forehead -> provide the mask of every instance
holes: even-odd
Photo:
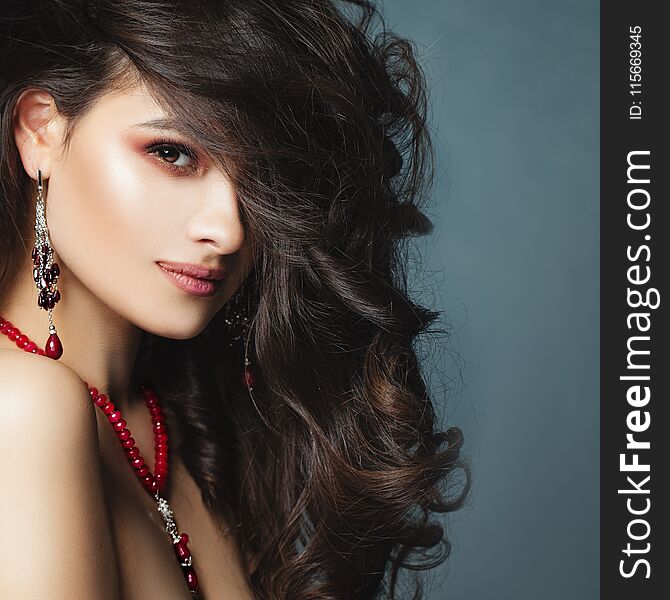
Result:
[[[144,123],[152,122],[156,125],[168,126],[172,121],[163,109],[156,101],[145,85],[139,83],[122,90],[114,90],[104,94],[97,100],[89,114],[92,119],[99,120],[107,120],[112,119],[112,123],[116,125],[139,126]]]

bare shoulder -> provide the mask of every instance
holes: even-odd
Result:
[[[93,597],[108,600],[118,600],[118,578],[108,513],[106,508],[98,447],[95,408],[90,399],[85,383],[68,367],[48,358],[12,350],[0,349],[0,486],[0,530],[12,540],[12,549],[0,563],[0,596],[18,599],[44,597],[56,599]]]
[[[77,374],[64,364],[45,357],[22,351],[4,349],[0,348],[0,377],[3,383],[0,393],[5,401],[10,394],[30,391],[34,392],[46,388],[56,388],[60,391],[68,391],[81,401],[73,404],[80,406],[90,406],[90,402],[84,403],[80,400],[87,398],[87,389],[84,383]],[[2,411],[5,402],[0,407]]]

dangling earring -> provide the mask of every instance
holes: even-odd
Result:
[[[252,364],[248,356],[247,347],[245,336],[249,326],[249,306],[248,295],[246,295],[247,302],[242,302],[242,294],[240,289],[237,291],[224,307],[224,321],[228,328],[228,333],[229,347],[241,340],[244,344],[244,361],[242,382],[250,393],[253,390],[254,376],[252,368]]]
[[[41,170],[37,169],[38,186],[35,228],[36,241],[32,253],[34,267],[33,276],[38,292],[38,306],[49,312],[49,328],[50,334],[44,348],[45,355],[55,360],[61,357],[63,350],[56,328],[53,322],[52,310],[61,297],[60,293],[56,286],[60,272],[59,264],[53,261],[53,253],[46,223],[44,199],[43,194],[43,183]]]

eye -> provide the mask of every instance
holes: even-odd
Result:
[[[188,146],[183,144],[164,139],[160,139],[151,141],[145,148],[147,153],[155,155],[173,172],[182,173],[189,173],[197,170],[199,164],[197,152]]]

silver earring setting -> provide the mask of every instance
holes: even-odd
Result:
[[[228,329],[228,333],[229,347],[241,340],[245,344],[243,374],[242,381],[249,392],[253,391],[254,379],[254,374],[251,361],[248,356],[246,340],[246,335],[249,325],[249,308],[248,296],[246,296],[247,301],[245,303],[243,293],[239,289],[229,300],[224,307],[224,321]]]
[[[46,223],[42,176],[41,170],[37,169],[37,191],[35,233],[35,245],[32,252],[33,268],[33,276],[38,292],[38,306],[49,312],[49,330],[50,334],[45,345],[44,352],[46,356],[55,360],[61,357],[63,350],[53,319],[52,311],[61,298],[60,291],[56,288],[60,272],[59,264],[53,261],[53,251]]]

